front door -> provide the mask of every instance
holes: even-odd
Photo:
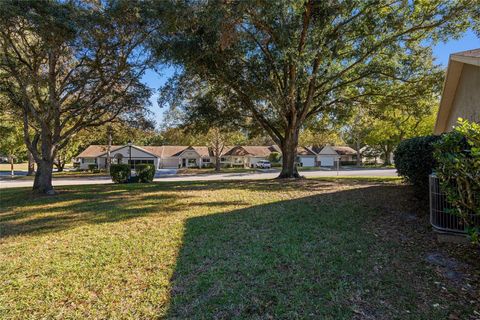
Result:
[[[187,163],[185,158],[182,158],[182,167],[186,167],[186,163]]]

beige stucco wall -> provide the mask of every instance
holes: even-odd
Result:
[[[450,114],[447,121],[447,131],[451,131],[453,126],[455,125],[459,117],[473,121],[480,122],[480,67],[468,64],[464,64],[458,85]]]

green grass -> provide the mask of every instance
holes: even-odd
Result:
[[[438,246],[416,201],[412,201],[410,188],[390,179],[346,179],[342,178],[289,181],[182,182],[169,183],[60,187],[58,195],[50,197],[32,196],[27,189],[0,189],[0,319],[158,319],[353,319],[444,319],[451,315],[467,319],[479,305],[462,283],[449,281],[438,268],[425,262],[425,255],[433,250],[462,261],[474,294],[478,288],[474,275],[479,268],[469,261],[479,258],[459,246]]]
[[[230,168],[222,167],[220,172],[216,172],[214,168],[184,168],[178,169],[177,173],[180,174],[211,174],[220,173],[218,174],[227,173],[253,173],[257,170],[253,168],[234,167]]]
[[[28,163],[14,163],[14,170],[28,171]],[[0,163],[0,171],[11,171],[11,164],[9,163]]]

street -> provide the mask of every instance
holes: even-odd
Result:
[[[245,180],[272,179],[278,176],[278,171],[267,171],[265,172],[258,171],[254,173],[232,173],[180,175],[169,172],[156,177],[154,180],[156,182],[169,181],[203,181],[226,180]],[[308,178],[345,176],[364,177],[384,176],[382,177],[395,177],[397,174],[395,169],[344,169],[337,172],[336,170],[328,171],[321,170],[317,171],[301,171],[300,174]],[[53,178],[53,186],[76,185],[99,184],[107,184],[112,183],[111,179],[107,177],[94,177],[66,178]],[[4,179],[0,181],[0,189],[19,187],[30,187],[33,183],[33,179],[20,179],[12,180]]]

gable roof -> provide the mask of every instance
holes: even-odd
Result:
[[[473,65],[480,68],[480,48],[456,53],[450,55],[445,79],[439,108],[435,125],[434,133],[439,134],[446,131],[452,107],[454,103],[457,88],[461,77],[464,64]]]
[[[298,147],[297,150],[297,155],[311,156],[315,156],[316,155],[313,151],[306,147]]]
[[[333,146],[332,148],[340,155],[354,155],[356,154],[356,150],[353,149],[353,148],[346,146]]]
[[[226,156],[246,156],[263,157],[267,157],[273,152],[278,152],[276,148],[273,146],[235,146],[223,154]]]
[[[77,157],[82,158],[96,157],[106,152],[108,146],[106,145],[89,145],[85,150],[80,153]],[[111,152],[124,146],[120,145],[112,145],[111,148]]]

